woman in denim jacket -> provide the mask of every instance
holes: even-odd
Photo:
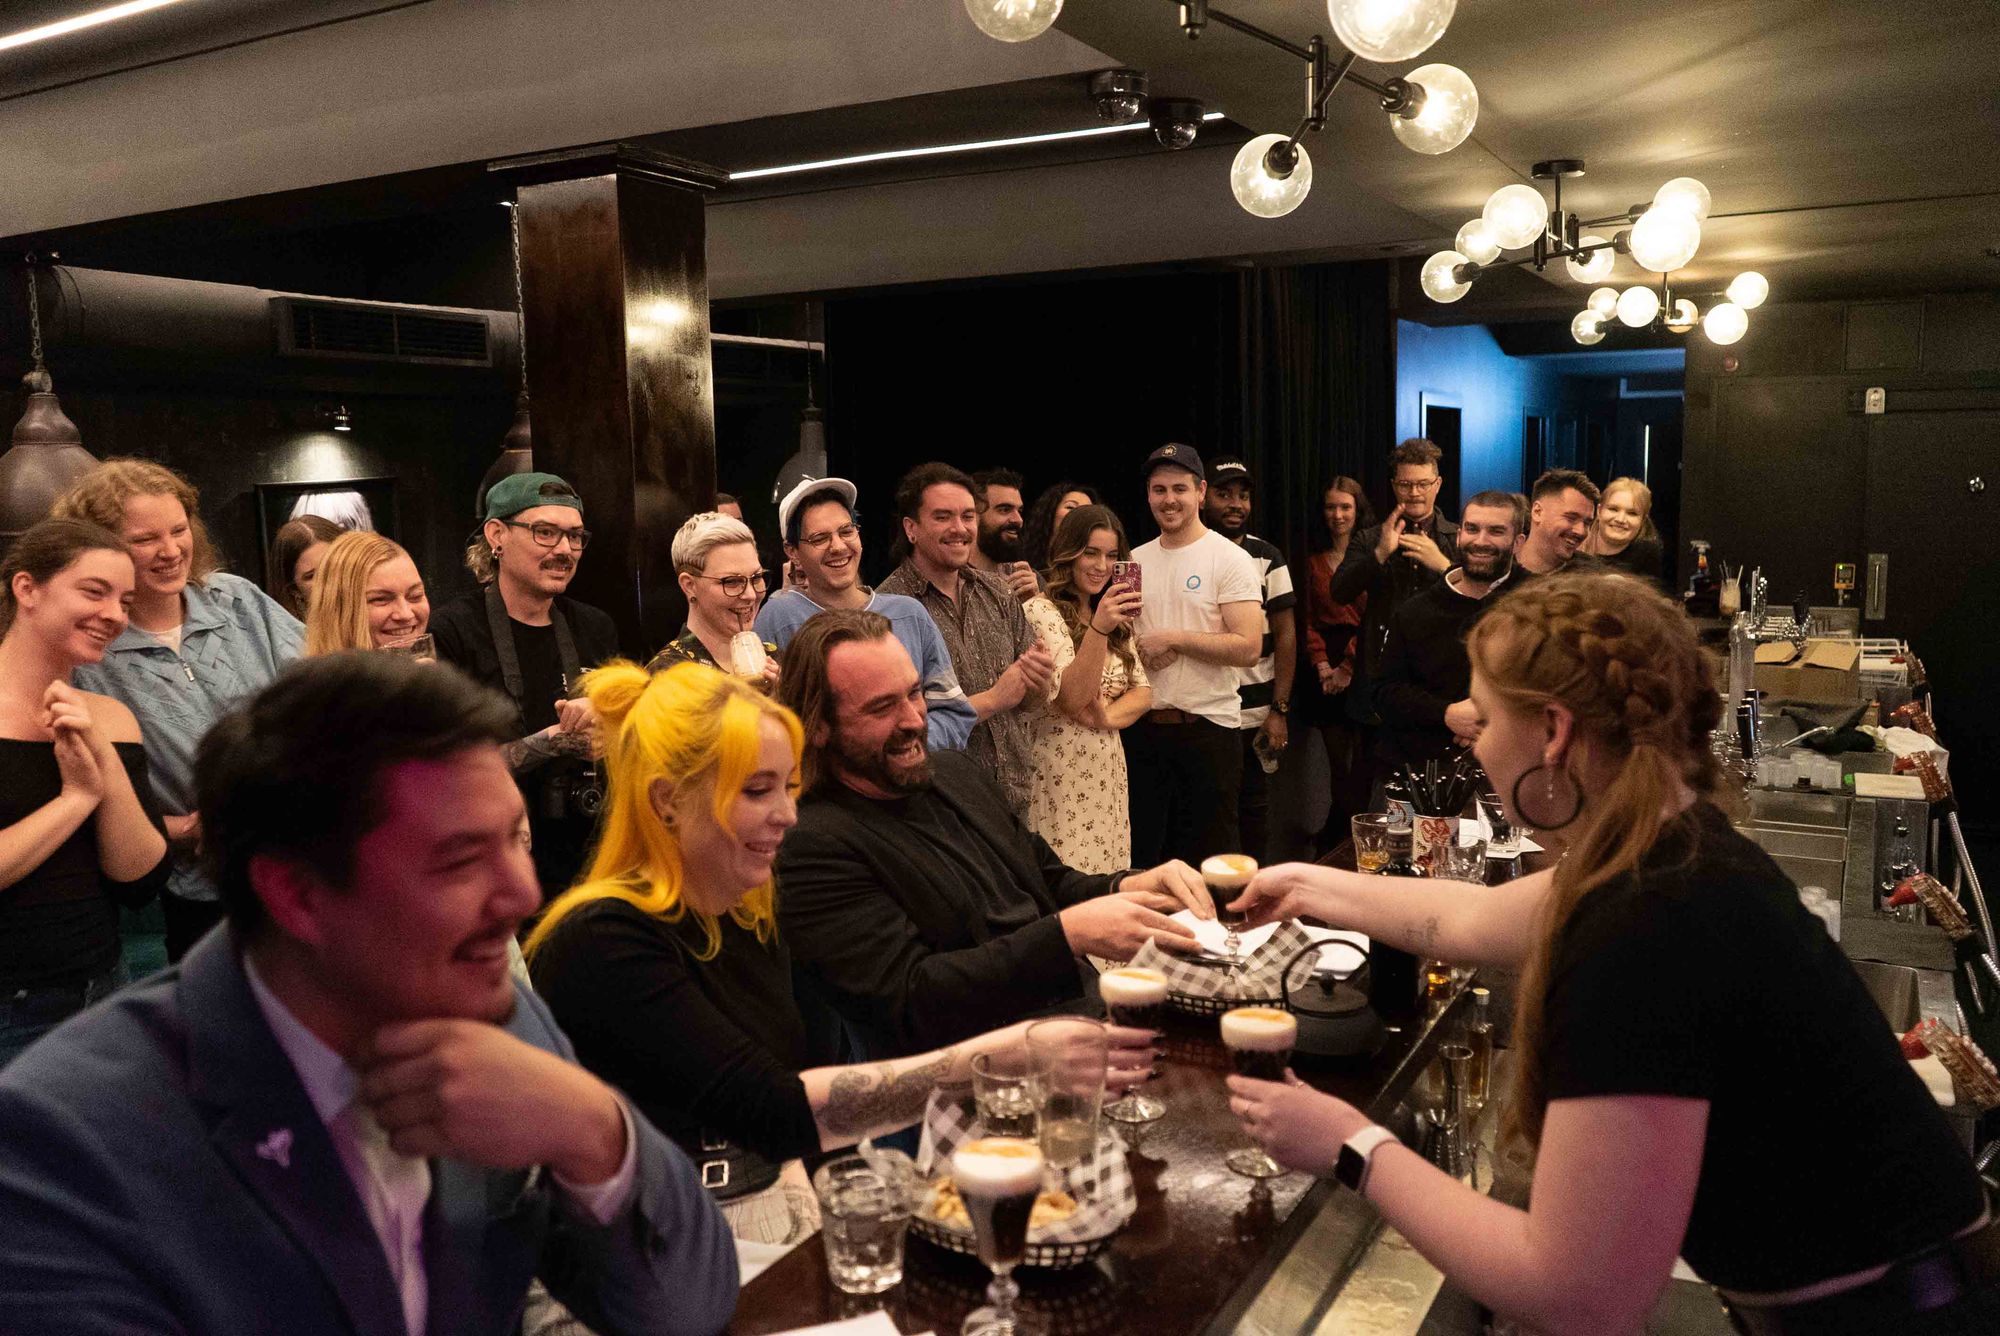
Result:
[[[74,686],[114,697],[129,707],[140,722],[151,783],[173,847],[175,865],[163,900],[168,958],[175,960],[222,916],[216,890],[199,864],[200,834],[193,780],[195,750],[208,729],[234,702],[264,686],[302,651],[303,625],[251,581],[219,571],[219,561],[198,514],[198,491],[173,470],[147,460],[112,459],[91,470],[55,503],[55,515],[93,521],[123,538],[137,574],[130,623],[106,650],[102,662],[73,672]]]

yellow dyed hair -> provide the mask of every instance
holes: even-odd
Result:
[[[745,681],[701,663],[683,663],[655,675],[628,661],[616,660],[586,674],[581,685],[597,714],[607,780],[602,833],[585,880],[558,897],[528,938],[525,949],[530,958],[565,917],[595,900],[615,897],[672,923],[691,913],[703,929],[707,945],[697,958],[712,959],[721,946],[718,921],[686,904],[683,894],[685,875],[679,838],[655,813],[649,792],[654,779],[666,779],[679,793],[688,785],[710,784],[710,812],[719,825],[733,832],[730,811],[757,767],[764,719],[776,719],[790,742],[793,770],[788,782],[796,787],[804,734],[796,716]],[[730,912],[731,918],[765,942],[775,933],[775,886],[769,881],[749,891]]]

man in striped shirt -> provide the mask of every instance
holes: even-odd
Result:
[[[1252,510],[1251,475],[1246,463],[1234,457],[1220,457],[1208,465],[1210,483],[1205,504],[1205,523],[1244,550],[1257,567],[1261,593],[1263,624],[1260,658],[1256,664],[1239,670],[1240,726],[1244,749],[1239,816],[1243,851],[1264,862],[1268,857],[1269,777],[1288,742],[1288,716],[1296,666],[1295,594],[1289,569],[1279,548],[1247,530]],[[1270,758],[1271,771],[1266,771],[1259,755]]]

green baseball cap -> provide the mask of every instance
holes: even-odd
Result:
[[[573,488],[557,475],[539,472],[526,472],[508,476],[495,483],[486,494],[485,520],[505,520],[527,509],[548,505],[561,505],[582,512],[582,503]]]

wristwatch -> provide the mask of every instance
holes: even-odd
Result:
[[[1342,1145],[1334,1171],[1334,1180],[1360,1195],[1364,1195],[1373,1153],[1382,1145],[1397,1139],[1394,1133],[1379,1125],[1370,1125],[1357,1132]]]
[[[1281,716],[1287,716],[1289,712],[1289,701],[1274,701],[1270,707],[1271,711]]]

